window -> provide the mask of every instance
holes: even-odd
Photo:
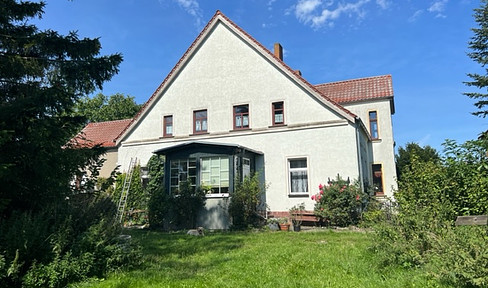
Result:
[[[171,137],[173,134],[173,116],[171,115],[169,116],[164,116],[163,123],[163,137]]]
[[[289,159],[288,162],[289,175],[290,187],[290,194],[308,193],[308,179],[307,158],[302,158],[300,159]]]
[[[194,132],[195,134],[208,132],[207,131],[207,110],[201,110],[197,111],[194,111]]]
[[[381,164],[372,164],[373,182],[373,187],[375,194],[380,195],[384,194],[383,193],[382,166]]]
[[[379,137],[378,131],[377,112],[375,111],[370,111],[369,113],[370,131],[370,132],[372,139],[378,139]]]
[[[229,193],[229,156],[223,157],[202,157],[200,161],[201,164],[200,169],[200,181],[202,186],[210,186],[210,193]]]
[[[172,194],[178,194],[180,184],[185,181],[190,181],[192,187],[195,187],[196,179],[196,159],[192,158],[188,159],[171,160],[170,165],[170,189]]]
[[[282,102],[275,102],[273,103],[272,104],[273,122],[273,126],[278,125],[283,125],[284,123],[284,103]]]
[[[249,105],[237,105],[239,106],[234,106],[234,129],[244,129],[249,128]]]

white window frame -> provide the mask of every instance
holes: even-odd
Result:
[[[288,195],[291,196],[308,196],[310,192],[310,180],[309,165],[310,161],[309,161],[308,157],[290,157],[288,158],[287,159],[287,167],[288,191]],[[306,183],[307,187],[307,191],[303,192],[293,192],[292,190],[293,188],[291,174],[294,171],[305,171],[306,173],[307,179]],[[303,161],[304,159],[306,163],[306,167],[295,168],[291,168],[291,162],[294,161]]]
[[[231,170],[230,161],[228,156],[211,156],[207,157],[200,157],[200,185],[208,185],[213,189],[206,193],[207,197],[215,197],[228,196],[230,187],[230,182]],[[203,173],[210,173],[210,178],[212,178],[212,168],[218,168],[219,170],[218,185],[212,185],[212,183],[205,183]],[[211,164],[213,159],[219,159],[218,163],[219,163],[218,167],[214,166],[210,166],[208,170],[204,170],[203,162],[209,159]],[[221,163],[222,165],[222,160],[227,161],[227,170],[223,169]],[[222,173],[227,173],[227,179],[222,178]],[[222,186],[222,182],[227,182],[227,186]],[[222,192],[222,188],[227,188],[227,192]],[[217,192],[213,191],[217,188]]]

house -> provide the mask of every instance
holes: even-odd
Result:
[[[170,193],[174,193],[180,182],[190,179],[195,186],[210,185],[205,208],[198,220],[198,225],[210,229],[221,229],[230,226],[226,208],[238,174],[246,176],[256,170],[267,187],[265,201],[268,213],[279,215],[287,212],[289,208],[304,201],[307,210],[313,210],[315,204],[310,195],[317,193],[319,184],[340,175],[344,178],[357,179],[364,186],[373,184],[377,197],[390,196],[395,188],[394,142],[391,116],[394,112],[392,80],[390,75],[379,76],[317,85],[312,85],[283,61],[281,45],[276,44],[272,53],[218,10],[213,17],[138,113],[115,139],[121,171],[127,171],[131,158],[136,157],[144,167],[153,154],[165,155],[165,188]]]
[[[105,148],[107,152],[102,156],[105,160],[99,172],[99,177],[107,178],[111,176],[112,171],[118,166],[118,151],[116,143],[117,138],[127,127],[131,123],[132,119],[124,119],[122,120],[107,121],[103,122],[89,123],[83,128],[81,132],[72,139],[71,143],[77,147],[93,147],[98,145]]]

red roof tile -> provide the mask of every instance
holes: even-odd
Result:
[[[343,81],[320,84],[315,86],[323,95],[339,103],[347,103],[393,97],[392,79],[390,75],[382,75],[384,76],[379,76],[356,79]]]
[[[96,145],[100,145],[107,148],[116,146],[116,141],[118,137],[121,133],[131,123],[132,119],[126,119],[122,120],[117,120],[111,121],[90,123],[86,125],[80,133],[76,137],[72,139],[72,143],[77,147],[92,147]]]

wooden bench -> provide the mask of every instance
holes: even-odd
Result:
[[[316,223],[320,222],[321,219],[315,215],[313,211],[298,211],[289,216],[303,222],[311,222]]]
[[[470,216],[458,216],[455,223],[456,226],[470,226],[487,225],[488,221],[488,215],[474,215]]]

